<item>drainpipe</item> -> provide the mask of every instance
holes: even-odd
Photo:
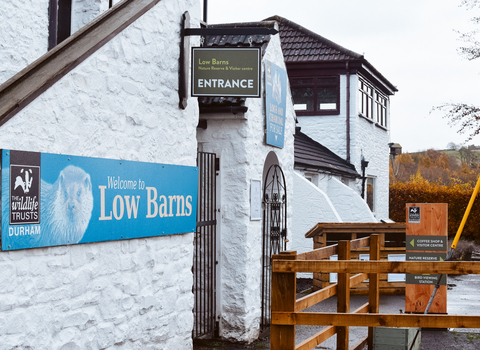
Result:
[[[346,65],[346,80],[347,78],[346,87],[346,159],[350,164],[350,76],[349,67],[349,63],[347,60]]]
[[[203,5],[204,3],[203,8],[203,22],[206,23],[207,23],[207,12],[208,4],[208,0],[204,0]]]

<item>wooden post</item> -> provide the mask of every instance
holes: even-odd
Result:
[[[338,273],[337,300],[337,312],[342,313],[350,313],[350,273]],[[349,350],[349,326],[338,326],[337,329],[337,350]],[[338,241],[338,260],[350,260],[350,241]]]
[[[272,278],[271,301],[271,312],[295,312],[296,296],[296,273],[278,273],[272,272]],[[295,350],[295,325],[273,325],[272,323],[270,330],[270,344],[271,350]],[[295,251],[284,251],[272,256],[272,260],[278,259],[285,260],[296,260],[297,252]]]
[[[410,203],[406,205],[406,255],[407,261],[441,261],[446,258],[448,245],[448,204],[444,203]],[[406,274],[405,311],[415,313],[424,313],[427,305],[432,294],[438,275],[412,274]],[[446,276],[445,274],[428,313],[432,313],[447,314],[447,285]]]
[[[379,273],[369,274],[369,313],[379,313]],[[380,236],[376,234],[371,234],[370,237],[370,261],[380,260],[380,248],[382,240]],[[368,349],[373,350],[373,327],[369,327],[368,332]]]

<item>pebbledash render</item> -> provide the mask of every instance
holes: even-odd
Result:
[[[37,349],[191,349],[193,321],[192,266],[194,233],[108,242],[0,252],[0,349],[24,348]],[[180,20],[184,11],[189,11],[194,26],[198,26],[200,6],[196,0],[162,0],[85,60],[0,127],[0,148],[181,165],[196,166],[198,110],[196,99],[190,99],[186,110],[178,108],[178,64],[180,52]],[[0,77],[2,84],[48,51],[48,0],[41,1],[7,2],[0,14],[2,41]],[[73,11],[73,27],[78,29],[102,12]],[[73,6],[93,7],[100,2],[74,1]],[[85,20],[77,16],[92,16]]]

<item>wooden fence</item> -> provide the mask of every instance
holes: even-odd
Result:
[[[405,246],[406,228],[406,223],[318,223],[304,235],[307,238],[313,238],[313,250],[332,245],[337,247],[336,243],[341,240],[353,240],[366,237],[376,233],[380,234],[380,260],[388,260],[389,255],[406,255],[406,250]],[[389,280],[388,274],[380,274],[380,294],[389,295],[405,295],[405,281]],[[330,286],[330,273],[313,273],[313,290],[318,290]],[[368,282],[364,282],[351,289],[351,295],[364,295],[368,294]],[[351,260],[359,260],[361,256],[369,253],[368,247],[359,247],[361,248],[351,250]],[[337,254],[337,249],[330,250],[332,256]],[[324,259],[329,259],[331,256],[325,256]]]
[[[368,343],[369,349],[373,348],[373,327],[379,326],[386,327],[468,328],[480,328],[480,316],[431,315],[417,314],[379,314],[379,275],[383,273],[407,273],[420,274],[424,273],[443,274],[480,274],[480,262],[396,262],[380,261],[380,239],[378,234],[350,241],[340,241],[337,247],[331,246],[300,254],[288,251],[273,256],[272,266],[271,323],[271,350],[310,350],[337,333],[337,350],[349,349],[349,326],[369,327],[368,336],[358,342],[350,350],[360,350]],[[338,283],[296,300],[296,272],[326,273],[331,272],[338,272]],[[369,286],[369,302],[350,313],[350,288],[367,279],[371,280]],[[295,325],[323,325],[328,326],[315,335],[297,345],[295,343]],[[301,311],[337,294],[337,313],[314,313]],[[370,261],[350,261],[351,250],[370,246]],[[332,249],[338,249],[339,261],[318,261],[330,253]]]

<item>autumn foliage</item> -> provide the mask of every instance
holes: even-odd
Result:
[[[473,192],[480,169],[474,164],[468,164],[459,160],[455,161],[445,153],[430,150],[422,154],[413,155],[406,153],[396,158],[399,165],[397,176],[393,178],[393,169],[389,170],[391,174],[390,195],[390,218],[397,222],[406,222],[406,203],[447,203],[449,216],[448,221],[448,236],[455,236]],[[474,240],[480,243],[480,198],[476,198],[462,235],[462,239]],[[452,164],[455,165],[452,171]]]

